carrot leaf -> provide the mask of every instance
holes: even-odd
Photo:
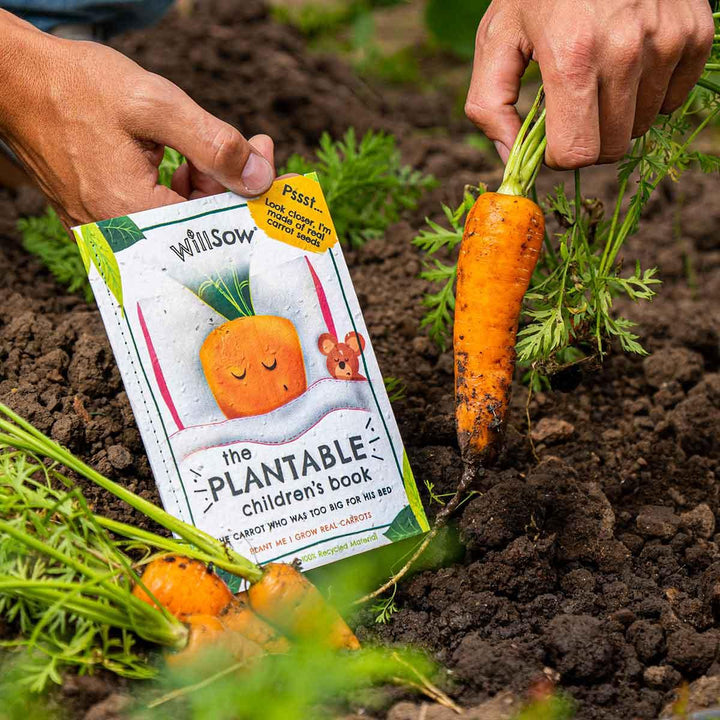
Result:
[[[400,219],[404,211],[414,209],[423,193],[437,184],[434,178],[402,165],[394,137],[380,132],[369,131],[359,140],[351,127],[341,139],[333,140],[328,133],[323,134],[315,158],[309,161],[298,155],[291,156],[282,172],[306,173],[316,171],[340,239],[353,247],[359,247],[372,238],[380,237],[389,226]]]
[[[48,206],[43,215],[21,218],[17,225],[24,249],[38,258],[40,262],[48,268],[56,280],[71,293],[80,293],[87,302],[91,302],[93,298],[82,257],[75,242],[68,234],[54,209]]]

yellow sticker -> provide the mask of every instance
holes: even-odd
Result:
[[[269,237],[310,252],[323,253],[337,242],[337,235],[320,185],[316,180],[306,175],[276,180],[267,193],[256,199],[248,200],[248,207],[255,222]]]

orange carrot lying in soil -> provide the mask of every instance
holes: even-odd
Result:
[[[334,608],[325,600],[317,589],[298,571],[291,565],[279,563],[271,563],[263,567],[263,578],[249,587],[248,594],[251,608],[259,615],[293,639],[308,640],[336,649],[355,650],[361,648],[357,638]]]
[[[0,403],[0,443],[50,458],[81,475],[172,532],[193,547],[192,553],[250,582],[249,598],[252,609],[266,621],[292,637],[307,638],[326,647],[349,649],[359,649],[359,641],[334,608],[327,603],[317,589],[293,566],[273,563],[262,569],[203,531],[180,520],[119,484],[102,475],[45,435],[6,406]],[[96,517],[98,524],[117,535],[155,547],[170,550],[168,554],[150,563],[132,592],[135,597],[152,606],[160,604],[171,614],[182,619],[199,615],[217,617],[234,599],[228,587],[204,562],[176,554],[177,543],[139,528],[106,518]],[[217,623],[229,633],[220,620],[212,624],[217,632]],[[201,636],[212,634],[206,625]],[[252,623],[256,632],[259,624]]]
[[[217,616],[203,614],[195,614],[181,617],[189,629],[189,636],[187,646],[178,652],[168,652],[165,656],[166,663],[171,667],[178,668],[192,665],[200,654],[215,649],[223,650],[236,662],[250,662],[264,655],[263,649],[259,646],[239,633],[229,631]]]
[[[227,630],[237,632],[258,645],[271,654],[281,654],[290,651],[290,642],[270,625],[253,612],[249,605],[246,593],[240,593],[217,615]]]
[[[168,554],[154,560],[147,565],[142,573],[141,582],[133,588],[133,595],[150,604],[164,606],[174,617],[202,614],[216,616],[233,600],[233,595],[225,582],[204,563],[187,557],[172,554]]]
[[[358,649],[361,644],[334,608],[328,604],[317,589],[292,565],[272,563],[264,567],[261,579],[251,585],[247,592],[235,597],[221,578],[203,563],[183,556],[169,554],[156,559],[147,565],[138,584],[133,589],[133,595],[152,605],[159,604],[184,622],[193,617],[197,627],[191,626],[191,639],[183,658],[195,653],[193,649],[218,640],[221,632],[244,638],[252,645],[271,653],[287,652],[291,644],[275,628],[295,639],[308,640],[336,649]],[[214,622],[201,620],[196,618],[213,618]]]

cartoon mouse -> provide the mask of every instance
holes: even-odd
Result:
[[[359,373],[360,355],[365,346],[365,341],[361,334],[350,332],[345,337],[344,342],[338,342],[336,336],[330,333],[323,333],[318,340],[318,347],[321,353],[327,356],[327,367],[332,378],[344,380],[366,380],[364,376]]]

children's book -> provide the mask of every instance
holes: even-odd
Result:
[[[300,560],[305,570],[410,537],[429,528],[330,214],[317,179],[310,175],[277,180],[265,195],[250,200],[228,193],[77,227],[74,231],[166,510],[222,540],[259,563]]]

